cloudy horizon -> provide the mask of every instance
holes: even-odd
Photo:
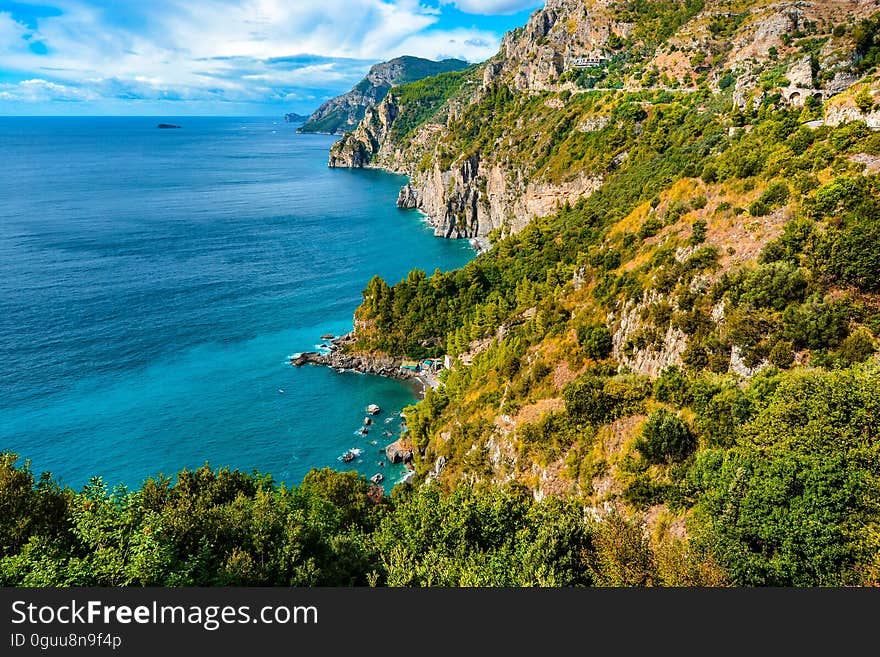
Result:
[[[0,1],[0,115],[90,114],[211,115],[277,114],[281,112],[308,113],[326,99],[350,89],[375,63],[406,54],[432,59],[459,58],[475,64],[495,54],[504,32],[524,23],[531,12],[543,4],[541,0],[299,0],[295,3],[278,0],[153,0],[149,3],[91,0]]]

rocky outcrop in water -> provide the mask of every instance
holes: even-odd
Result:
[[[408,184],[402,188],[399,193],[397,203],[397,207],[403,209],[413,209],[419,207],[419,198],[418,193],[411,184]]]
[[[354,335],[350,333],[331,340],[329,352],[304,352],[292,358],[289,363],[297,368],[310,364],[330,367],[339,370],[352,371],[377,375],[403,380],[416,378],[417,374],[413,371],[401,369],[402,360],[388,357],[346,353],[344,349],[355,341]]]
[[[413,460],[415,450],[408,440],[402,438],[386,446],[385,454],[390,463],[407,463]]]

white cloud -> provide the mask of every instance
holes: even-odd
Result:
[[[543,2],[539,2],[535,0],[443,0],[443,4],[449,4],[453,5],[465,13],[487,15],[507,15],[528,9],[535,8],[543,5]]]
[[[0,54],[4,54],[16,52],[23,52],[27,50],[27,45],[25,41],[25,37],[28,33],[27,27],[14,20],[12,16],[9,12],[0,12]]]
[[[43,79],[28,79],[15,84],[8,84],[0,85],[0,100],[32,103],[50,101],[78,101],[93,100],[98,97],[82,89],[76,87],[54,83]]]
[[[432,59],[455,58],[470,61],[482,61],[495,54],[499,47],[499,39],[492,33],[466,29],[456,29],[445,31],[430,31],[414,35],[408,38],[400,44],[401,51],[413,55]]]
[[[176,98],[254,101],[334,95],[359,80],[372,63],[405,54],[434,58],[455,57],[477,62],[492,56],[498,49],[498,35],[474,28],[440,28],[439,8],[416,0],[176,0],[106,3],[93,0],[53,0],[61,15],[40,18],[35,31],[15,21],[8,12],[0,12],[0,72],[57,85],[57,89],[39,85],[1,89],[6,101],[14,97],[55,97],[67,99],[107,95],[111,98]],[[38,40],[47,48],[46,54],[31,53],[27,39]],[[490,0],[487,5],[500,11],[517,3]],[[473,8],[477,1],[455,3]]]

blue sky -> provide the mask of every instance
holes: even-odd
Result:
[[[0,115],[277,115],[284,112],[308,113],[326,99],[351,88],[374,63],[406,54],[438,59],[452,56],[477,63],[496,53],[504,32],[525,23],[530,13],[544,3],[540,0],[39,0],[0,0]]]

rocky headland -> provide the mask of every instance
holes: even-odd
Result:
[[[411,381],[415,384],[420,384],[422,389],[426,384],[424,378],[417,372],[400,368],[404,361],[397,358],[367,354],[348,353],[347,348],[355,342],[355,336],[353,332],[335,338],[326,342],[329,347],[327,351],[310,351],[301,353],[290,359],[290,364],[296,367],[301,367],[305,365],[315,365],[329,367],[339,371],[350,371],[387,377],[405,381]]]
[[[363,118],[367,109],[382,101],[392,87],[412,82],[447,71],[459,70],[467,66],[467,62],[455,59],[436,61],[410,56],[403,56],[373,66],[365,77],[351,91],[325,102],[310,117],[303,117],[304,124],[297,131],[304,133],[317,133],[343,135],[354,129]]]

